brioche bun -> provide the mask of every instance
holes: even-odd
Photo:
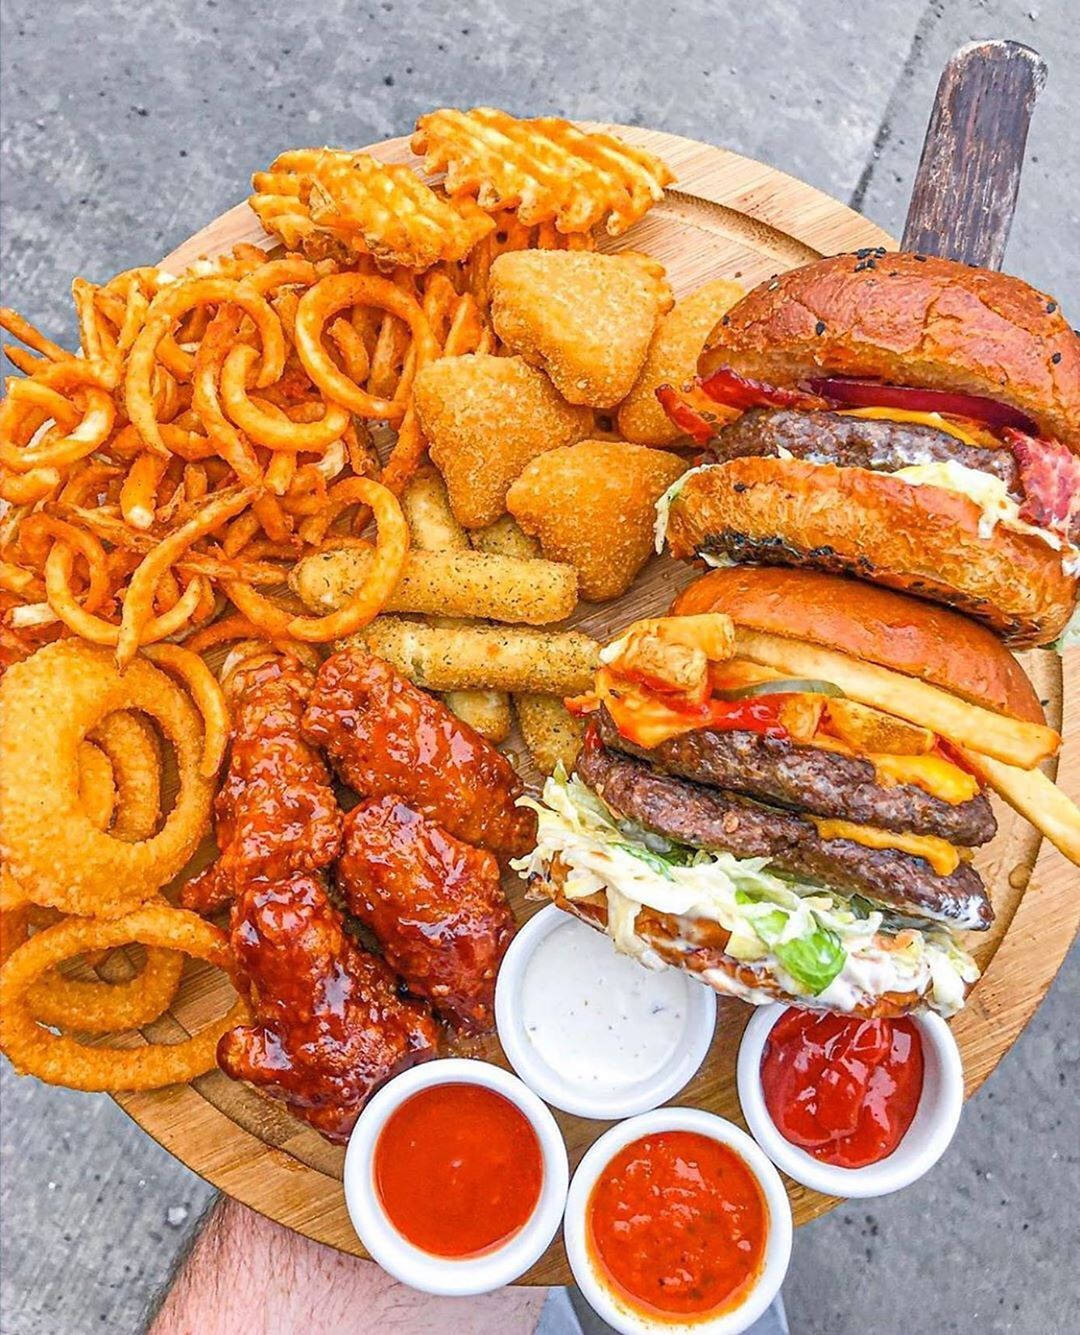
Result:
[[[676,597],[670,611],[675,616],[721,611],[747,629],[787,636],[828,648],[923,680],[996,712],[1034,723],[1045,722],[1037,695],[1020,665],[992,633],[954,612],[874,585],[808,570],[740,566],[715,570],[693,582]]]
[[[1040,434],[1052,436],[1080,453],[1080,340],[1053,299],[1017,278],[935,257],[876,250],[833,256],[781,274],[756,288],[724,315],[709,336],[697,367],[703,378],[725,365],[746,376],[786,387],[821,374],[873,378],[894,384],[955,391],[988,397],[1016,408],[1034,422]]]
[[[792,459],[754,456],[736,459],[689,475],[670,505],[666,536],[673,556],[686,560],[702,550],[744,561],[799,566],[855,576],[956,607],[992,627],[1007,643],[1024,647],[1052,642],[1063,630],[1077,597],[1077,578],[1064,572],[1060,554],[1039,538],[997,525],[987,538],[979,534],[982,512],[975,502],[960,493],[928,485],[915,486],[892,474]]]

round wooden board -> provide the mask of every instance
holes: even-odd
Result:
[[[736,278],[748,287],[780,270],[838,251],[895,243],[875,225],[810,186],[756,162],[699,142],[633,127],[607,127],[666,158],[679,179],[664,201],[612,248],[639,248],[664,261],[677,297],[716,277]],[[361,1256],[365,1254],[348,1220],[340,1182],[343,1154],[271,1101],[215,1071],[189,1085],[119,1097],[119,1102],[142,1127],[199,1175],[251,1207],[308,1237]],[[1080,924],[1080,895],[1076,895],[1075,870],[1012,812],[999,809],[1000,835],[977,859],[993,895],[997,918],[994,930],[977,942],[976,953],[986,972],[953,1028],[963,1052],[968,1094],[978,1088],[1015,1040],[1050,985]],[[750,1008],[721,998],[713,1049],[695,1078],[676,1099],[742,1122],[735,1086],[735,1055]],[[660,612],[694,573],[666,557],[654,559],[625,598],[572,619],[602,638],[636,617]],[[225,1008],[228,986],[219,975],[193,964],[171,1013],[148,1032],[148,1037],[182,1036]],[[266,242],[260,226],[246,204],[227,212],[167,257],[163,266],[176,271],[201,256],[218,254],[240,241]],[[1047,652],[1024,659],[1052,722],[1060,727],[1063,692],[1061,660]],[[1080,716],[1078,711],[1067,727],[1059,780],[1073,796],[1080,787]],[[607,1125],[558,1113],[573,1165]],[[522,1282],[556,1285],[570,1280],[560,1238]],[[806,1223],[834,1206],[837,1201],[788,1183],[796,1224]],[[372,147],[372,154],[387,161],[414,161],[404,138]],[[519,880],[510,876],[506,885],[521,920],[539,907],[524,901]],[[506,1064],[495,1039],[473,1043],[468,1052]],[[530,783],[538,777],[512,739],[509,747]],[[1080,676],[1080,654],[1065,669],[1072,690]]]

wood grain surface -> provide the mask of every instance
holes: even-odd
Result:
[[[762,164],[695,141],[631,127],[607,127],[665,157],[679,178],[665,200],[615,245],[647,251],[663,261],[678,296],[715,277],[736,278],[749,287],[775,272],[838,251],[895,243],[873,224],[817,190]],[[119,1102],[144,1129],[203,1178],[251,1207],[320,1242],[361,1256],[365,1254],[348,1220],[340,1182],[343,1154],[271,1100],[215,1071],[189,1085],[119,1097]],[[978,1088],[1021,1032],[1055,976],[1080,923],[1075,869],[1012,812],[997,805],[1000,833],[975,859],[991,891],[997,915],[996,926],[973,945],[985,975],[952,1026],[963,1052],[968,1094]],[[735,1055],[750,1009],[733,1000],[720,998],[713,1047],[697,1076],[672,1102],[699,1105],[742,1123],[735,1087]],[[628,595],[615,603],[583,609],[571,622],[604,638],[636,617],[662,611],[696,572],[665,557],[653,559]],[[231,989],[219,975],[193,962],[171,1013],[146,1032],[151,1037],[182,1036],[227,1007]],[[163,261],[172,270],[243,241],[263,240],[258,223],[245,205],[239,205],[193,237]],[[1052,723],[1061,725],[1063,685],[1061,660],[1039,651],[1023,657]],[[1073,797],[1080,788],[1080,716],[1067,720],[1059,780]],[[607,1125],[558,1113],[573,1165]],[[570,1277],[559,1239],[522,1282],[560,1285]],[[833,1207],[837,1201],[788,1182],[796,1223],[803,1224]],[[387,161],[411,161],[406,139],[376,145],[371,151]],[[524,901],[520,881],[510,876],[505,883],[520,920],[540,907]],[[465,1053],[505,1064],[497,1040],[474,1041]],[[538,781],[516,736],[506,746],[531,785]],[[1065,665],[1068,690],[1074,697],[1080,677],[1080,653]],[[191,870],[212,855],[207,846]]]
[[[1031,114],[1046,77],[1046,66],[1037,52],[1019,42],[1000,40],[968,43],[949,59],[940,79],[913,188],[901,249],[940,255],[994,269],[1001,267],[1015,208]]]

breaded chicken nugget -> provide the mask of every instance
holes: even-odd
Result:
[[[660,264],[638,255],[609,255],[592,252],[524,250],[500,255],[491,269],[491,315],[496,332],[505,344],[532,364],[542,366],[567,402],[608,409],[626,397],[640,372],[659,316],[671,307],[672,297]]]
[[[667,415],[656,398],[655,390],[664,383],[680,387],[694,378],[698,359],[708,335],[724,313],[745,294],[740,284],[724,279],[714,279],[680,300],[658,323],[643,367],[631,391],[619,408],[617,420],[620,432],[627,440],[647,445],[667,445],[680,438],[683,434]]]
[[[656,502],[689,465],[673,454],[626,442],[593,439],[542,454],[527,466],[507,494],[507,507],[525,532],[539,538],[545,557],[572,565],[578,570],[580,596],[590,601],[605,601],[625,593],[653,549]]]
[[[520,358],[473,354],[439,359],[422,369],[415,378],[412,397],[433,461],[443,475],[454,517],[469,530],[490,525],[505,512],[506,491],[528,462],[541,452],[582,439],[592,428],[592,413],[561,401],[546,376]]]

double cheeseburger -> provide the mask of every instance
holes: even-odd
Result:
[[[984,788],[988,777],[1018,805],[1055,813],[1047,832],[1075,860],[1080,858],[1080,814],[1035,766],[1060,745],[1022,669],[994,635],[953,612],[874,586],[810,571],[739,567],[712,572],[683,590],[667,618],[638,622],[603,651],[593,692],[568,703],[589,721],[574,775],[549,778],[538,804],[539,840],[533,855],[515,864],[536,891],[612,936],[617,948],[654,967],[669,963],[692,971],[717,990],[756,1003],[776,999],[866,1016],[892,1016],[926,1005],[948,1016],[958,1009],[979,972],[960,934],[989,928],[995,913],[970,851],[993,838],[997,824]]]
[[[857,576],[955,607],[983,621],[1014,646],[1048,644],[1062,634],[1076,603],[1080,553],[1080,341],[1053,299],[1012,277],[933,257],[878,249],[836,256],[784,273],[751,291],[713,328],[698,362],[699,380],[685,394],[668,385],[657,392],[673,421],[708,448],[707,461],[673,486],[661,520],[673,555],[721,565],[739,562],[800,566]]]

